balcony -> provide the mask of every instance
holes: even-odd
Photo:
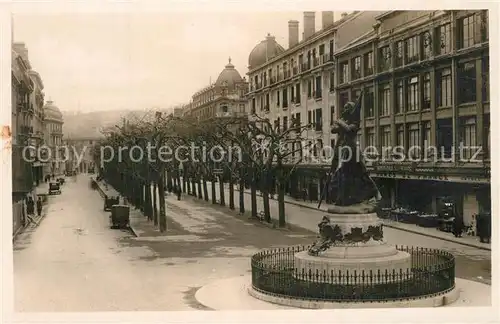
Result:
[[[298,72],[298,67],[296,66],[292,68],[293,74],[294,76],[297,75],[299,71]]]
[[[368,76],[373,74],[373,67],[366,67],[365,70],[365,76]]]
[[[271,77],[270,79],[270,83],[271,85],[275,83],[276,83],[276,78],[275,77]]]
[[[418,55],[412,55],[414,56],[407,57],[406,60],[406,64],[410,64],[418,61]]]
[[[303,63],[301,66],[301,72],[304,72],[309,70],[310,68],[310,67],[307,63]]]
[[[32,126],[28,126],[22,125],[24,126],[20,126],[20,134],[25,135],[29,135],[33,134],[33,128]]]
[[[283,80],[283,74],[279,73],[278,73],[277,77],[277,81],[279,82]]]
[[[291,77],[291,75],[290,70],[285,70],[284,73],[284,78],[285,80]]]
[[[283,104],[282,108],[284,109],[284,110],[288,108],[288,101],[284,101]]]
[[[360,79],[361,77],[361,70],[354,70],[352,74],[352,79],[355,80]]]
[[[291,102],[297,105],[299,105],[301,102],[300,95],[298,96],[292,97]]]
[[[246,117],[248,113],[244,112],[219,112],[214,115],[218,118],[229,118],[227,117],[237,118]],[[252,113],[255,114],[254,109],[252,109]]]

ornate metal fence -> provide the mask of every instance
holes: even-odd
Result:
[[[316,300],[338,302],[360,301],[365,302],[416,299],[427,297],[452,290],[455,285],[455,263],[454,256],[447,252],[435,249],[419,248],[396,246],[398,250],[408,252],[412,259],[412,268],[407,271],[393,271],[329,272],[307,272],[294,267],[294,257],[295,253],[307,250],[310,246],[295,246],[268,250],[264,250],[252,256],[251,262],[252,272],[252,285],[255,290],[270,295],[309,300]]]

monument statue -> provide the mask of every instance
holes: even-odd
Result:
[[[335,121],[331,132],[338,135],[337,143],[335,148],[328,180],[326,185],[333,194],[333,201],[334,205],[327,209],[330,214],[359,214],[375,212],[376,204],[382,197],[375,183],[369,175],[364,164],[362,155],[356,142],[360,124],[361,103],[363,96],[363,91],[355,103],[351,102],[346,103],[341,113],[341,118]],[[327,249],[334,243],[354,243],[365,242],[370,239],[377,240],[383,239],[382,226],[370,226],[365,232],[361,228],[353,227],[349,233],[343,233],[338,225],[330,223],[330,218],[325,216],[322,221],[318,224],[320,236],[320,240],[313,245],[309,251],[310,254],[315,255]],[[325,186],[318,208],[319,208],[326,192]]]

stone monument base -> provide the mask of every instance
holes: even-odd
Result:
[[[406,252],[397,250],[395,246],[388,245],[383,239],[383,225],[376,213],[363,213],[359,214],[331,214],[324,216],[320,228],[321,240],[314,245],[318,248],[296,253],[294,259],[296,278],[302,280],[309,280],[304,274],[312,273],[314,282],[332,282],[340,284],[353,281],[353,276],[368,278],[371,283],[386,283],[404,280],[407,276],[401,276],[400,273],[407,274],[411,273],[412,263],[410,254]],[[398,276],[391,276],[394,272]]]

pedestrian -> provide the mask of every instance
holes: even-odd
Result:
[[[30,196],[29,195],[27,202],[27,215],[32,216],[34,215],[35,203],[32,197]]]
[[[307,189],[305,188],[303,188],[302,192],[303,200],[306,201],[307,199]]]
[[[43,203],[41,197],[38,197],[38,198],[36,203],[37,213],[40,218],[42,211]]]
[[[464,229],[464,224],[462,215],[458,211],[457,205],[455,203],[454,206],[454,210],[453,214],[454,218],[453,223],[453,233],[455,237],[462,237],[462,233]]]

